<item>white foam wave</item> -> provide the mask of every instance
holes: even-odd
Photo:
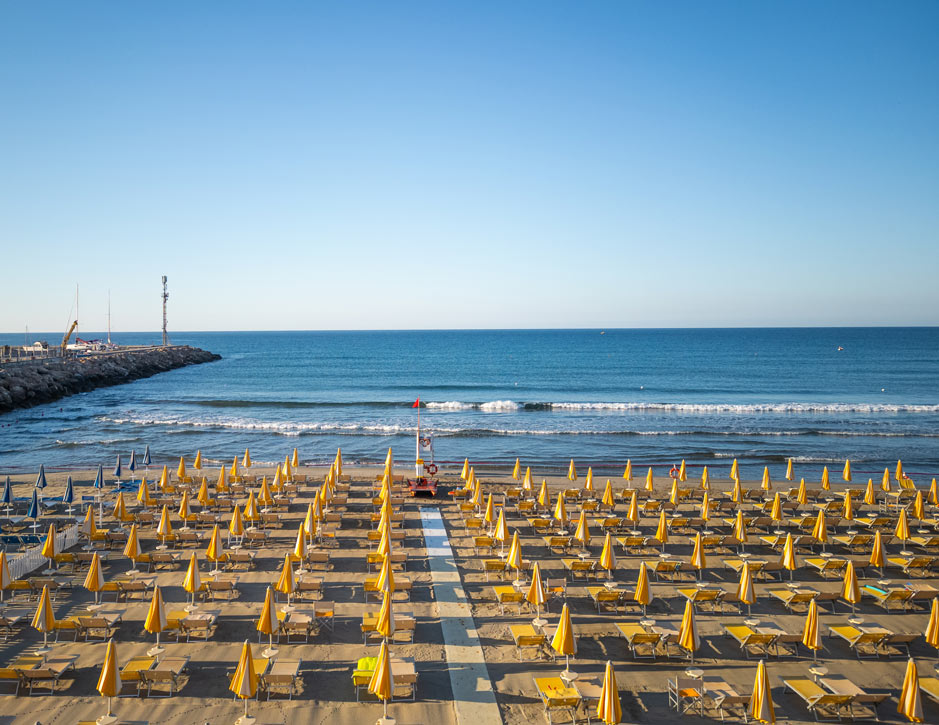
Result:
[[[485,412],[513,412],[518,410],[522,407],[521,404],[510,400],[498,400],[482,403],[470,403],[458,401],[428,402],[424,405],[427,409],[443,411],[479,410]]]
[[[939,404],[927,405],[898,404],[838,403],[798,403],[794,402],[755,404],[720,404],[633,402],[613,403],[609,402],[591,403],[566,402],[543,403],[544,408],[561,410],[656,411],[706,413],[802,413],[827,412],[847,413],[851,412],[868,413],[939,413]]]

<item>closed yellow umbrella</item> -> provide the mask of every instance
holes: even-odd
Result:
[[[921,491],[917,491],[912,509],[914,518],[921,521],[926,518],[923,497]]]
[[[709,469],[708,466],[704,466],[702,471],[701,484],[701,488],[706,491],[710,489]]]
[[[572,482],[578,481],[578,478],[573,458],[571,459],[568,473],[567,478]]]
[[[525,474],[522,483],[522,489],[529,492],[533,490],[533,482],[530,467],[526,467]]]
[[[56,532],[54,524],[50,524],[48,531],[41,550],[41,555],[45,558],[49,559],[49,564],[50,568],[55,565],[56,547]]]
[[[465,487],[468,490],[473,490],[475,486],[475,477],[474,468],[471,466],[467,477]],[[393,475],[388,474],[389,481],[391,481]],[[388,470],[386,466],[386,472]]]
[[[131,526],[125,546],[123,550],[123,555],[129,558],[135,569],[137,560],[141,557],[142,553],[136,523]]]
[[[826,522],[824,509],[820,509],[818,513],[812,534],[816,541],[822,544],[823,553],[828,539]]]
[[[933,478],[929,489],[928,498],[929,503],[933,505],[939,505],[939,489],[937,489],[937,479]]]
[[[657,528],[655,535],[655,539],[659,541],[662,545],[662,551],[664,552],[666,543],[668,542],[668,529],[665,511],[661,511]]]
[[[502,548],[504,551],[504,544],[508,536],[508,529],[504,514],[504,510],[500,509],[499,516],[494,531],[494,537],[496,540],[501,542]]]
[[[472,498],[472,502],[475,508],[478,509],[482,503],[482,499],[481,484],[477,481],[475,484],[473,497]]]
[[[615,500],[612,487],[612,483],[610,479],[607,479],[603,495],[601,501],[603,505],[610,507],[611,510],[615,508]]]
[[[689,599],[686,604],[679,632],[679,646],[683,648],[689,652],[692,664],[694,661],[694,653],[700,645],[700,640],[697,631],[693,605]]]
[[[705,490],[702,500],[700,511],[701,518],[707,523],[710,519],[710,512],[709,493]]]
[[[520,479],[521,474],[520,459],[516,458],[512,473],[512,478],[517,481]]]
[[[631,482],[632,478],[632,467],[631,460],[628,459],[623,475],[623,478],[629,482]]]
[[[258,676],[255,669],[251,647],[249,641],[245,640],[236,670],[231,680],[229,690],[244,701],[244,709],[243,722],[248,722],[247,709],[249,700],[256,695],[258,687]]]
[[[232,465],[230,469],[230,476],[235,477],[239,476],[239,466],[237,457],[238,456],[234,457]]]
[[[203,507],[207,507],[211,504],[211,499],[206,478],[202,477],[201,483],[197,495],[197,500]]]
[[[572,626],[568,604],[564,603],[559,623],[551,644],[552,649],[559,654],[564,655],[566,660],[565,672],[569,672],[569,657],[577,653],[577,645]]]
[[[626,518],[635,526],[638,525],[639,519],[640,518],[638,506],[638,499],[636,490],[632,490]]]
[[[794,549],[794,544],[792,534],[788,533],[784,544],[782,556],[782,565],[785,569],[790,571],[790,581],[792,580],[794,571],[797,567]]]
[[[674,506],[678,506],[680,503],[680,493],[677,479],[673,479],[670,493],[669,500]]]
[[[876,498],[872,479],[869,479],[865,492],[864,500],[865,504],[872,506],[876,505]]]
[[[368,689],[369,693],[373,694],[383,702],[384,713],[383,718],[387,723],[387,703],[391,698],[394,691],[394,681],[387,642],[383,641],[380,648],[376,667],[369,682]]]
[[[554,518],[559,521],[562,525],[566,525],[568,520],[567,512],[565,502],[565,495],[563,491],[559,492],[559,493],[554,512]]]
[[[244,508],[244,519],[252,522],[256,522],[260,520],[260,515],[257,507],[257,503],[253,491],[250,491],[247,501]]]
[[[266,476],[262,478],[262,483],[259,490],[258,501],[262,506],[268,507],[273,504],[273,498]]]
[[[107,715],[98,719],[98,723],[114,723],[116,719],[113,714],[111,705],[113,697],[117,697],[122,689],[122,685],[117,660],[116,648],[113,639],[109,639],[107,646],[105,658],[96,688],[102,696],[107,698]]]
[[[745,561],[741,569],[741,575],[736,594],[740,602],[746,604],[748,608],[748,616],[751,612],[751,606],[756,600],[756,595],[751,572],[749,562]]]
[[[932,604],[930,618],[925,633],[926,643],[939,651],[939,598],[934,598]]]
[[[381,531],[381,535],[376,552],[388,558],[391,554],[391,530],[389,525],[386,525]]]
[[[216,485],[216,489],[218,493],[224,493],[229,491],[229,486],[228,484],[226,467],[223,465],[220,470],[219,478]]]
[[[645,484],[645,490],[652,492],[653,490],[653,468],[649,467],[646,477]]]
[[[48,648],[48,634],[55,629],[56,620],[52,606],[49,592],[48,585],[44,585],[32,622],[31,626],[38,631],[43,633],[43,647]]]
[[[149,486],[147,482],[146,477],[142,477],[139,486],[138,484],[137,500],[142,506],[147,507],[151,506],[154,502],[150,494]]]
[[[179,462],[177,470],[177,480],[182,481],[186,476],[186,467],[185,462],[183,457],[181,455]]]
[[[183,523],[183,527],[186,528],[189,520],[192,516],[189,503],[189,494],[187,490],[184,490],[178,511],[178,515]]]
[[[895,531],[895,535],[900,541],[904,543],[910,538],[908,522],[906,511],[905,509],[901,509],[897,525]]]
[[[852,608],[852,613],[855,613],[856,604],[860,601],[861,597],[859,586],[853,561],[848,560],[845,572],[841,596],[846,601],[850,603]]]
[[[801,505],[807,505],[807,493],[806,486],[804,478],[801,478],[799,488],[797,492],[797,502]]]
[[[772,724],[776,722],[774,708],[764,660],[759,660],[749,707],[749,714],[756,722]]]
[[[645,562],[640,562],[639,566],[639,570],[636,588],[632,599],[643,606],[643,612],[645,615],[647,606],[651,601],[651,593],[647,570]]]
[[[195,598],[196,593],[201,590],[203,585],[201,579],[196,553],[193,552],[184,578],[183,587],[186,592],[190,593],[191,597],[191,601],[188,609],[196,609]]]
[[[248,448],[246,448],[243,456],[242,465],[246,468],[250,468],[252,464],[250,453]]]
[[[845,464],[843,471],[842,477],[845,482],[852,482],[851,467],[850,459],[846,459]]]
[[[588,471],[584,483],[584,490],[589,491],[593,491],[593,476],[592,467],[588,467]]]
[[[679,467],[678,476],[678,481],[685,482],[687,479],[686,461],[683,458]]]
[[[217,524],[214,527],[207,546],[206,553],[207,560],[216,564],[215,574],[219,573],[218,564],[225,560],[226,556],[222,548],[220,537],[220,530]]]
[[[381,592],[387,593],[388,596],[393,595],[396,589],[393,571],[391,565],[391,558],[388,556],[384,556],[377,583],[377,589]]]
[[[787,465],[785,477],[787,481],[792,481],[794,477],[793,465],[793,461],[790,457],[787,462]]]
[[[906,717],[911,722],[924,722],[924,718],[918,674],[916,663],[911,656],[908,663],[899,699],[898,712]]]
[[[486,506],[484,512],[484,521],[490,525],[490,530],[495,521],[494,503],[493,502],[492,493],[488,494]]]
[[[748,540],[748,536],[746,526],[746,521],[743,514],[743,511],[738,509],[738,511],[734,527],[734,537],[743,549]]]
[[[701,532],[700,531],[695,534],[694,546],[691,558],[691,566],[698,571],[698,579],[700,580],[703,571],[706,567],[706,558],[704,548],[702,544]]]
[[[875,566],[879,568],[882,575],[885,562],[881,532],[876,531],[874,537],[871,554],[869,562],[871,566]]]
[[[294,469],[298,469],[300,466],[298,447],[294,447],[292,455],[291,464]],[[336,464],[337,474],[341,476],[343,463],[342,457],[341,448],[337,448]]]
[[[773,503],[771,510],[771,519],[777,523],[782,521],[782,514],[781,501],[780,496],[778,490],[774,495]]]
[[[173,530],[167,505],[164,503],[162,510],[160,521],[158,525],[157,532],[161,539],[165,548],[167,539],[173,536]]]
[[[160,587],[155,585],[152,598],[144,624],[145,631],[156,634],[156,648],[160,649],[160,634],[167,626],[167,621],[165,608]]]
[[[851,491],[847,490],[845,494],[842,517],[848,521],[853,521],[854,519]]]
[[[622,716],[619,692],[612,664],[608,659],[606,666],[599,700],[596,713],[599,720],[606,725],[614,725],[621,722]]]
[[[8,565],[7,556],[5,551],[0,551],[0,603],[2,603],[4,598],[4,591],[12,584],[12,579]]]
[[[823,647],[820,629],[818,623],[818,609],[814,597],[810,602],[804,627],[802,639],[802,643],[813,652],[813,660],[817,660],[817,651]]]
[[[99,604],[99,597],[104,585],[104,580],[102,568],[98,552],[96,550],[93,554],[89,570],[84,580],[83,585],[85,589],[95,594],[95,605]]]
[[[298,561],[300,565],[298,571],[301,575],[304,571],[303,567],[307,555],[306,538],[306,533],[302,523],[298,529],[298,531],[294,548],[292,554],[294,559]]]
[[[896,465],[895,478],[898,482],[902,481],[904,476],[903,467],[901,460],[898,460]]]
[[[591,535],[588,524],[585,510],[582,509],[574,535],[575,540],[579,541],[584,549],[588,547],[591,539]]]
[[[127,521],[130,517],[127,515],[125,499],[121,490],[116,497],[114,508],[112,510],[112,517],[119,522]]]
[[[830,482],[829,473],[826,465],[823,469],[821,480],[821,488],[826,491],[830,490]]]
[[[881,487],[882,491],[889,493],[892,489],[891,479],[889,469],[885,467],[881,482]]]
[[[235,504],[231,521],[228,528],[230,537],[240,537],[244,536],[244,525],[240,507],[236,504]]]
[[[376,624],[376,630],[386,641],[392,637],[395,631],[395,622],[392,603],[392,597],[389,595],[384,595]]]
[[[509,552],[507,558],[507,566],[516,570],[516,581],[521,581],[520,573],[523,566],[522,552],[517,530],[513,534]]]
[[[613,571],[616,567],[616,558],[613,546],[612,537],[609,531],[605,536],[603,548],[598,562],[600,567],[608,572],[608,578],[613,579]]]
[[[272,657],[276,652],[273,647],[273,634],[279,632],[280,626],[274,605],[273,590],[269,585],[266,590],[265,598],[259,618],[256,624],[256,628],[259,633],[259,644],[262,633],[268,635],[269,639],[269,647],[261,654],[265,657]]]
[[[739,469],[737,459],[733,459],[729,477],[731,480],[738,481],[740,480]]]
[[[540,619],[540,609],[547,599],[545,588],[541,577],[539,564],[535,562],[532,569],[532,580],[524,599],[530,604],[536,608],[536,619]]]
[[[772,490],[771,476],[769,471],[768,466],[765,466],[761,483],[761,487],[763,491],[768,491]]]
[[[162,492],[167,493],[169,490],[169,484],[170,486],[168,468],[165,464],[162,469],[160,478],[158,484],[159,487]]]
[[[731,494],[731,500],[735,503],[742,503],[743,497],[743,493],[739,479],[734,479],[734,483]]]
[[[469,467],[468,458],[466,458],[463,465],[460,475],[461,480],[466,480],[469,474]]]
[[[295,580],[291,558],[290,554],[286,554],[282,570],[279,578],[274,588],[287,596],[287,605],[283,611],[290,611],[291,607],[290,601],[292,595],[295,590]]]

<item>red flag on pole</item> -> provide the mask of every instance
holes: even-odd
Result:
[[[419,398],[413,403],[412,408],[419,408],[420,404],[420,398]]]

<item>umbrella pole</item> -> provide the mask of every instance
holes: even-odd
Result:
[[[109,696],[107,699],[108,704],[107,705],[107,716],[110,717],[113,715],[112,710],[112,698]]]

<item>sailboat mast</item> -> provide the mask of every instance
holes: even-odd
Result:
[[[108,290],[108,319],[107,338],[107,342],[109,346],[111,343],[111,307],[110,303],[111,301],[110,290]]]

